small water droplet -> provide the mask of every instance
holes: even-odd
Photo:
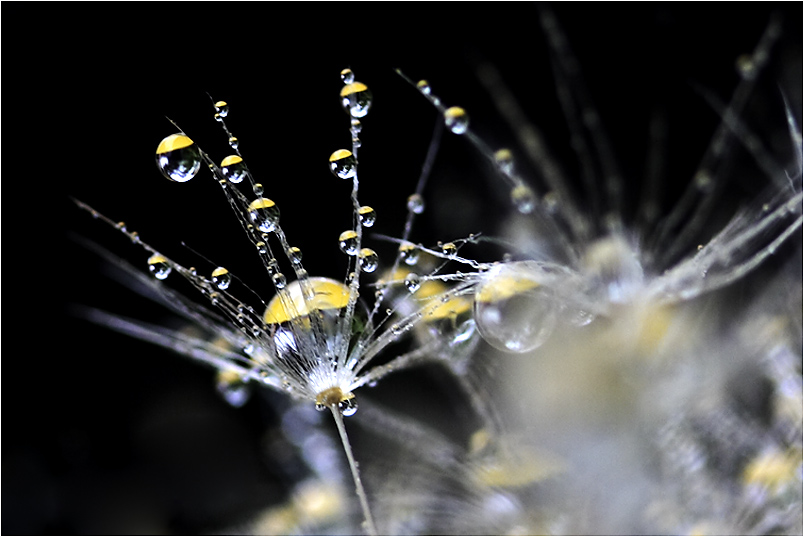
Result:
[[[497,165],[505,174],[509,176],[513,174],[513,155],[510,150],[505,148],[499,150],[494,153],[494,158]]]
[[[353,415],[358,411],[358,406],[353,396],[339,402],[339,409],[341,413],[344,417],[348,417]]]
[[[214,306],[218,304],[220,295],[218,293],[214,292],[209,295],[210,303]]]
[[[267,252],[267,246],[265,242],[260,241],[255,244],[257,249],[260,254],[266,254]]]
[[[302,258],[302,254],[301,250],[297,247],[291,247],[287,250],[286,254],[288,258],[292,264],[296,265],[300,264]]]
[[[248,210],[249,217],[252,223],[258,227],[262,231],[267,233],[274,230],[279,221],[280,213],[278,208],[272,200],[260,197],[255,200],[249,205]]]
[[[219,101],[214,104],[214,106],[217,114],[221,117],[227,117],[229,112],[229,106],[227,102],[223,101]]]
[[[322,412],[326,410],[328,408],[322,403],[318,403],[318,401],[315,405],[315,409],[320,412]]]
[[[226,290],[229,286],[231,282],[231,275],[227,269],[223,267],[218,267],[212,272],[211,276],[213,284],[220,290]]]
[[[221,163],[221,171],[224,177],[230,182],[234,184],[237,184],[243,181],[247,174],[247,168],[241,157],[237,155],[229,155]]]
[[[533,212],[536,202],[536,197],[532,189],[526,185],[520,184],[511,189],[511,200],[516,209],[523,214],[529,214]]]
[[[448,256],[452,256],[457,254],[457,246],[452,242],[449,242],[442,244],[441,249],[443,254]]]
[[[424,200],[420,194],[414,193],[408,197],[407,204],[407,209],[416,214],[422,214],[424,210],[425,206]]]
[[[359,262],[362,270],[369,273],[373,272],[377,269],[379,262],[379,258],[375,251],[369,248],[362,248],[359,253]]]
[[[168,179],[175,182],[186,182],[193,178],[201,168],[201,157],[198,148],[190,138],[183,134],[173,134],[163,139],[158,146],[156,152],[156,160],[157,166],[163,175]]]
[[[342,232],[339,238],[339,246],[342,252],[346,253],[348,255],[353,256],[357,254],[358,242],[358,236],[356,232],[352,230],[349,230]]]
[[[358,212],[361,224],[365,227],[372,227],[376,220],[376,211],[372,207],[368,206],[363,206],[359,208]]]
[[[455,134],[463,134],[468,130],[469,122],[469,118],[465,110],[459,107],[451,107],[444,112],[445,125]]]
[[[419,252],[418,248],[414,245],[410,243],[406,243],[399,246],[399,256],[407,265],[411,266],[415,265],[418,261],[419,257]]]
[[[286,278],[281,272],[277,272],[279,273],[274,274],[272,278],[274,284],[277,289],[283,289],[286,285]]]
[[[351,133],[353,137],[358,137],[357,136],[362,130],[362,126],[361,122],[357,119],[352,119],[351,122],[350,133]]]
[[[340,93],[342,108],[354,118],[361,118],[368,114],[372,101],[372,95],[365,84],[358,82],[353,82],[345,85],[342,89]]]
[[[417,89],[423,94],[425,95],[429,95],[431,93],[431,89],[430,85],[428,81],[423,79],[424,80],[419,80],[416,85]]]
[[[344,83],[345,84],[351,84],[354,82],[355,76],[351,69],[347,68],[342,70],[340,74],[341,78],[341,79]]]
[[[755,78],[757,70],[756,68],[756,64],[750,54],[743,54],[737,58],[736,63],[737,72],[743,79],[750,80]]]
[[[348,179],[353,178],[356,174],[356,161],[351,151],[344,149],[333,152],[329,158],[330,168],[334,175],[342,179]]]
[[[154,254],[148,258],[149,271],[150,271],[156,279],[163,280],[168,277],[172,269],[171,268],[166,258],[160,254]]]
[[[409,273],[405,279],[405,285],[410,293],[414,293],[420,288],[421,284],[421,280],[419,275],[415,273]]]
[[[239,142],[237,138],[233,136],[231,136],[228,140],[229,145],[232,149],[237,150],[239,146]]]

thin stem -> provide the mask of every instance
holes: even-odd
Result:
[[[369,508],[367,496],[360,477],[357,464],[354,458],[350,442],[347,435],[342,415],[337,405],[331,405],[330,408],[334,417],[349,464],[353,479],[356,487],[356,491],[362,508],[364,519],[364,525],[368,535],[377,536],[376,528]]]

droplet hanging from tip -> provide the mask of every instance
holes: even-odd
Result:
[[[177,133],[164,138],[157,147],[156,154],[156,160],[157,166],[163,175],[172,182],[186,182],[193,178],[201,168],[201,158],[199,149],[191,139],[182,133]]]

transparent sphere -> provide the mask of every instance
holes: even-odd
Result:
[[[554,330],[561,308],[553,292],[548,285],[553,280],[537,263],[526,261],[525,262],[505,263],[492,268],[478,287],[474,302],[474,317],[479,331],[484,340],[497,349],[509,352],[523,353],[537,348],[545,342]]]
[[[345,85],[342,89],[340,93],[342,107],[349,113],[351,117],[358,119],[366,116],[370,108],[372,101],[372,95],[365,84],[358,82],[353,82]]]
[[[163,175],[168,179],[175,182],[186,182],[193,178],[201,168],[201,158],[199,149],[191,139],[182,133],[169,135],[161,141],[156,150],[156,160],[157,166]]]

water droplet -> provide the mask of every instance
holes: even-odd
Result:
[[[350,397],[339,402],[339,409],[341,413],[344,417],[348,417],[353,415],[357,412],[358,408],[357,404],[354,397]]]
[[[545,194],[542,201],[544,207],[549,213],[554,214],[558,210],[559,202],[559,198],[558,194],[553,191],[550,191]]]
[[[408,197],[407,204],[407,209],[415,214],[422,214],[424,210],[425,206],[424,200],[420,194],[414,193]]]
[[[361,224],[365,227],[372,227],[376,220],[376,211],[372,207],[368,206],[363,206],[359,208],[358,212]]]
[[[201,168],[201,158],[199,149],[191,139],[183,134],[173,134],[163,139],[158,146],[156,152],[156,159],[157,165],[163,175],[168,179],[175,182],[186,182],[193,178]]]
[[[342,232],[339,238],[339,246],[342,252],[346,253],[348,255],[353,256],[357,254],[358,242],[358,236],[356,232],[352,230],[349,230]]]
[[[264,191],[263,185],[260,183],[255,183],[252,188],[253,191],[256,196],[260,197],[263,195]]]
[[[369,248],[362,248],[359,253],[359,262],[361,267],[363,271],[370,273],[375,271],[378,266],[379,260],[378,256],[375,251]]]
[[[220,370],[216,376],[216,389],[218,393],[227,403],[236,408],[240,408],[249,400],[251,393],[250,387],[233,371]]]
[[[351,122],[350,132],[354,138],[355,137],[362,131],[362,126],[361,122],[357,119],[352,119]]]
[[[223,267],[217,267],[211,274],[213,284],[220,290],[226,290],[229,286],[231,282],[231,275],[227,269]]]
[[[163,280],[169,275],[172,270],[166,258],[160,254],[154,254],[148,258],[149,271],[150,271],[156,279]]]
[[[329,158],[330,168],[334,175],[342,179],[348,179],[353,178],[356,174],[356,161],[350,150],[341,149],[333,152]]]
[[[219,300],[219,296],[220,297],[218,293],[212,292],[209,296],[210,301],[213,306],[218,305]]]
[[[372,102],[372,95],[365,84],[358,82],[353,82],[344,86],[340,93],[342,107],[354,118],[361,118],[367,115]]]
[[[262,231],[267,233],[273,231],[278,223],[280,215],[279,210],[273,201],[267,198],[258,198],[249,205],[248,210],[249,217],[252,223],[258,227]]]
[[[280,271],[272,276],[272,279],[274,284],[277,289],[283,289],[286,285],[286,278]]]
[[[455,134],[463,134],[468,130],[469,118],[465,110],[459,107],[451,107],[444,112],[445,125]]]
[[[452,242],[448,242],[441,245],[441,249],[443,254],[448,256],[452,256],[457,254],[457,246]]]
[[[354,74],[351,69],[347,68],[341,71],[340,75],[343,82],[348,85],[353,83],[355,78]]]
[[[221,163],[221,171],[224,177],[230,182],[234,184],[237,184],[243,181],[247,174],[247,168],[241,157],[237,155],[229,155]]]
[[[301,263],[302,258],[302,254],[301,250],[297,247],[291,247],[287,250],[286,254],[288,258],[292,264],[297,265]]]
[[[406,243],[399,246],[399,256],[407,265],[411,266],[415,265],[418,261],[420,252],[416,246],[410,243]]]
[[[265,242],[260,241],[255,244],[257,249],[260,254],[266,254],[267,252],[267,246]]]
[[[322,403],[316,402],[315,405],[315,409],[320,412],[322,412],[326,410],[327,409],[326,405]]]
[[[524,184],[520,184],[511,189],[511,200],[516,209],[523,214],[529,214],[534,210],[536,202],[536,197],[531,188]]]
[[[490,270],[477,289],[474,305],[474,318],[481,335],[491,346],[504,351],[522,353],[535,349],[545,342],[554,329],[560,307],[546,283],[550,283],[550,279],[537,263],[526,261],[497,265]]]
[[[239,142],[237,138],[233,136],[231,136],[228,140],[229,145],[232,149],[237,150],[239,146]]]
[[[426,80],[419,80],[416,85],[417,89],[423,94],[428,96],[431,92],[431,88],[428,81]]]
[[[421,280],[419,275],[415,273],[409,273],[405,279],[405,285],[410,293],[414,293],[420,288],[421,284]]]
[[[214,104],[214,106],[217,114],[221,117],[227,117],[229,112],[229,108],[228,104],[224,101],[219,101]]]
[[[513,155],[509,149],[500,149],[494,153],[494,158],[497,165],[505,174],[509,176],[513,174]]]

